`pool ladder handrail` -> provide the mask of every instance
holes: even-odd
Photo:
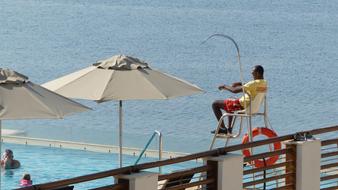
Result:
[[[151,137],[148,141],[147,143],[141,152],[134,164],[135,165],[137,165],[140,160],[151,143],[155,137],[156,136],[160,137],[159,138],[159,160],[162,160],[163,143],[163,136],[161,132],[157,130],[155,130]],[[161,173],[161,167],[159,167],[159,173]]]

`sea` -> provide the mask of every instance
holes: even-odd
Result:
[[[229,84],[240,81],[240,70],[236,49],[233,43],[228,39],[216,37],[202,43],[205,39],[214,34],[224,34],[232,37],[238,43],[243,70],[244,82],[252,79],[251,70],[254,65],[261,64],[265,69],[265,76],[269,84],[268,100],[269,119],[272,127],[280,136],[300,131],[330,126],[338,124],[338,2],[328,0],[262,0],[258,1],[246,0],[171,0],[167,1],[133,0],[0,0],[0,67],[12,69],[29,77],[30,81],[41,84],[89,66],[97,61],[119,54],[136,57],[149,63],[150,67],[186,80],[202,88],[204,93],[167,100],[139,100],[123,102],[124,115],[123,138],[123,146],[143,148],[155,130],[159,130],[163,135],[165,151],[195,152],[208,150],[212,137],[210,131],[215,129],[217,123],[210,106],[214,100],[241,96],[224,91],[220,91],[216,88],[222,84]],[[99,104],[88,100],[76,100],[94,110],[73,115],[60,120],[14,120],[1,122],[4,129],[24,130],[28,137],[42,138],[114,145],[118,145],[118,101],[111,101]],[[254,126],[263,126],[261,117],[254,120]],[[231,143],[240,142],[240,138]],[[157,143],[153,142],[154,149]]]

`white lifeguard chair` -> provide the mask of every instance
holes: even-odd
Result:
[[[213,147],[217,138],[225,139],[226,140],[225,145],[226,147],[230,138],[235,138],[239,137],[242,131],[244,119],[246,119],[247,123],[248,134],[249,136],[250,142],[252,142],[252,117],[259,116],[263,116],[264,120],[265,127],[270,128],[271,128],[268,118],[267,113],[267,111],[266,90],[264,91],[258,92],[253,100],[252,101],[250,95],[250,104],[243,110],[236,111],[233,113],[224,113],[218,122],[217,128],[216,128],[214,137],[213,138],[210,146],[210,150],[214,148]],[[225,121],[223,121],[224,117],[228,117],[229,116],[233,116],[233,119],[231,125],[232,129],[234,129],[235,123],[238,117],[240,120],[240,127],[238,133],[234,134],[218,134],[219,129],[220,131],[221,123]]]

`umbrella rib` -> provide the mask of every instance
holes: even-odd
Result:
[[[45,102],[40,100],[40,99],[35,96],[32,96],[30,93],[29,95],[36,100],[41,103],[41,105],[47,109],[48,110],[50,111],[48,112],[53,114],[54,113],[53,110],[51,110],[48,106],[47,107]],[[33,83],[29,82],[25,84],[27,87],[28,88],[33,92],[39,95],[40,96],[42,96],[40,93],[33,89],[30,85],[34,85]],[[58,113],[58,118],[63,118],[62,116],[60,117]]]
[[[112,72],[110,76],[109,80],[107,80],[107,81],[104,88],[103,89],[103,90],[100,96],[100,99],[96,100],[97,101],[102,101],[104,93],[106,92],[107,87],[109,84],[109,83],[112,79],[115,73],[112,69]]]
[[[67,102],[77,105],[89,110],[93,110],[92,109],[79,103],[61,95],[54,92],[50,90],[46,89],[49,93],[56,95],[54,96],[59,96],[64,98]],[[55,115],[53,110],[51,110],[49,106],[46,105],[46,103],[35,96],[31,96],[39,102],[40,102],[42,106],[49,110],[49,113]],[[57,118],[63,119],[64,117],[64,116],[72,114],[71,112],[63,114],[62,113],[58,108],[57,111]],[[36,93],[40,96],[42,96],[41,94],[34,89],[29,85],[26,86],[32,90],[32,92]],[[44,88],[37,85],[36,85],[37,87],[42,88]],[[35,85],[35,84],[30,82],[28,83]]]
[[[92,110],[92,108],[88,107],[77,102],[69,98],[59,94],[55,92],[48,89],[46,89],[50,92],[48,93],[51,93],[57,96],[61,96],[61,97],[65,98],[65,100],[72,103],[76,105],[84,108],[90,110]]]
[[[149,81],[147,77],[144,77],[147,82],[150,83],[156,90],[156,86],[154,85],[155,84],[150,81],[150,79]],[[162,94],[163,99],[169,99],[168,96],[167,96],[160,91],[158,91],[161,96]],[[142,72],[137,72],[141,75],[142,75]]]
[[[84,68],[78,71],[75,72],[78,72],[88,69],[88,71],[85,72],[87,73],[83,73],[79,76],[64,85],[60,86],[56,89],[52,90],[54,91],[58,91],[61,87],[62,88],[69,86],[79,79],[83,78],[87,74],[90,72],[91,72],[96,69],[91,69],[90,71],[88,68]],[[56,80],[59,80],[63,78],[68,76],[69,75],[73,73],[71,73],[69,74],[64,76],[57,79],[53,80],[49,82],[47,82],[41,85],[44,87],[45,84],[52,82]]]
[[[202,92],[203,92],[203,89],[202,89],[196,85],[184,80],[172,75],[162,72],[161,72],[157,70],[152,70],[160,73],[161,73],[169,77],[174,79],[178,82],[185,85],[190,85],[198,89]]]

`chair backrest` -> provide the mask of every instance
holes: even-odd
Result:
[[[245,113],[249,114],[254,114],[259,112],[261,106],[265,99],[266,93],[267,92],[260,92],[256,94],[255,98],[251,101],[249,106],[245,109]],[[250,112],[251,110],[251,113]]]

